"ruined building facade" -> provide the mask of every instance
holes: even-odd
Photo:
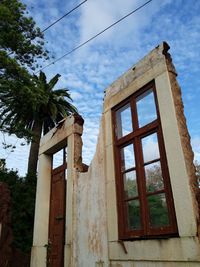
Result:
[[[82,162],[82,143],[83,119],[78,116],[72,116],[63,121],[42,139],[40,147],[34,233],[31,261],[31,267],[129,267],[196,267],[200,265],[199,222],[198,190],[193,162],[193,154],[184,116],[180,89],[176,79],[176,72],[169,53],[169,46],[164,42],[156,48],[106,89],[96,152],[88,169]],[[63,148],[63,165],[57,168],[51,168],[55,153]]]

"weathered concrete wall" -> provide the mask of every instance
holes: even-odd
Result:
[[[192,195],[192,201],[196,218],[197,222],[197,230],[199,238],[200,236],[200,201],[197,200],[200,199],[200,192],[198,186],[198,182],[197,180],[195,167],[193,163],[194,157],[194,153],[193,153],[190,140],[191,140],[187,127],[186,123],[186,119],[184,115],[184,107],[181,94],[181,90],[178,83],[176,79],[176,72],[172,70],[171,65],[172,65],[171,58],[169,54],[166,55],[166,60],[167,66],[169,73],[169,78],[172,90],[173,100],[175,108],[176,115],[178,128],[182,147],[185,163],[186,169],[188,176],[191,191]]]
[[[106,201],[105,188],[106,180],[104,168],[105,164],[104,151],[104,139],[102,131],[102,127],[99,136],[95,155],[91,163],[87,173],[79,173],[77,176],[76,204],[77,206],[76,212],[74,215],[77,222],[77,234],[76,238],[77,246],[77,266],[81,267],[84,266],[90,267],[97,266],[108,266],[108,247],[107,236],[106,213]]]
[[[198,210],[195,193],[195,181],[192,150],[189,141],[189,137],[183,112],[183,106],[179,88],[175,76],[175,70],[173,65],[167,52],[169,48],[165,43],[155,49],[135,66],[116,81],[106,90],[102,120],[96,153],[89,168],[88,172],[77,175],[76,202],[76,211],[73,215],[77,225],[77,234],[76,238],[77,246],[77,266],[96,266],[97,262],[105,264],[101,266],[108,266],[107,255],[110,262],[110,267],[149,267],[194,266],[199,266],[200,262],[200,250],[199,241],[197,235]],[[122,244],[118,240],[116,189],[113,149],[113,140],[112,127],[111,108],[138,90],[153,79],[155,79],[156,88],[164,138],[175,206],[178,228],[180,237],[157,240],[138,240],[133,242],[127,241]],[[107,250],[107,238],[108,240],[108,253]],[[105,224],[107,224],[107,233]]]
[[[193,162],[193,153],[191,149],[190,140],[183,111],[183,107],[180,90],[176,80],[176,72],[168,52],[169,46],[164,43],[157,47],[110,86],[106,90],[102,117],[100,127],[100,131],[95,155],[88,169],[82,162],[82,123],[77,123],[76,119],[72,117],[66,120],[61,128],[52,130],[41,142],[40,155],[41,160],[38,181],[36,209],[36,216],[32,257],[32,267],[45,266],[46,252],[44,246],[48,241],[48,229],[50,171],[51,161],[50,155],[67,143],[68,149],[66,213],[66,222],[65,267],[187,267],[195,267],[200,265],[200,248],[198,235],[199,219],[199,210],[196,198],[197,190]],[[116,105],[153,80],[155,81],[156,92],[157,96],[167,160],[169,171],[178,229],[178,237],[173,237],[166,239],[151,239],[119,242],[118,231],[118,222],[114,157],[114,150],[111,109]],[[45,222],[45,230],[40,222]]]
[[[77,169],[84,170],[84,166],[81,161],[81,143],[79,144],[81,133],[82,135],[82,129],[83,119],[79,116],[70,116],[42,138],[40,145],[39,158],[39,164],[36,196],[35,217],[34,228],[33,243],[31,257],[31,267],[46,267],[47,257],[48,232],[49,230],[49,212],[50,202],[52,159],[52,155],[67,145],[68,146],[67,179],[66,209],[66,233],[64,249],[65,247],[65,266],[76,266],[75,255],[76,255],[75,242],[72,241],[75,233],[74,212],[75,207],[74,204],[74,195],[76,179]]]
[[[196,184],[193,161],[193,153],[191,149],[190,140],[183,112],[183,106],[180,91],[176,79],[176,72],[168,52],[169,47],[165,42],[157,47],[138,63],[129,70],[111,85],[106,91],[104,105],[105,129],[106,177],[107,206],[109,257],[112,267],[124,267],[135,266],[140,267],[149,266],[161,267],[170,266],[199,266],[200,262],[200,251],[199,240],[197,236],[199,217],[198,205],[196,199]],[[126,241],[123,243],[125,248],[118,242],[118,236],[116,190],[113,150],[112,122],[110,109],[141,88],[152,80],[155,80],[156,90],[157,95],[167,159],[169,170],[178,228],[179,237],[159,240],[148,240]]]

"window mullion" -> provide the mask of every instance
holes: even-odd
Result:
[[[133,130],[134,128],[133,132],[134,132],[139,128],[138,125],[137,109],[136,108],[136,100],[133,96],[130,101],[131,107],[132,116],[132,120]]]
[[[140,146],[140,141],[138,136],[137,135],[138,130],[139,132],[139,126],[137,112],[136,102],[136,98],[134,97],[132,97],[130,103],[131,103],[132,119],[133,129],[134,129],[133,133],[137,133],[135,137],[133,137],[133,141],[135,149],[135,156],[136,166],[137,180],[138,190],[138,194],[140,205],[140,209],[141,215],[140,213],[141,223],[141,227],[142,235],[145,235],[146,213],[144,202],[145,202],[144,195],[144,183],[142,183],[140,182],[142,178],[141,171],[141,158],[142,152]]]
[[[141,220],[143,232],[143,235],[147,234],[146,233],[146,226],[147,220],[146,213],[147,215],[146,205],[147,201],[146,200],[146,187],[144,177],[143,165],[142,150],[140,139],[141,138],[137,137],[135,139],[136,164],[137,178],[138,186],[139,196],[141,207]]]
[[[148,125],[143,127],[144,128],[140,128],[135,130],[131,133],[126,136],[123,137],[119,139],[115,138],[117,139],[115,141],[117,146],[119,146],[127,142],[127,143],[132,141],[136,136],[143,136],[148,132],[153,131],[151,132],[155,131],[156,128],[157,130],[158,124],[158,120],[155,120],[155,121]]]

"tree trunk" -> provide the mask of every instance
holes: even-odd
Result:
[[[31,147],[30,147],[28,163],[28,168],[27,173],[29,174],[33,174],[35,175],[37,171],[37,166],[38,158],[39,148],[42,131],[42,122],[38,121],[35,121],[33,127],[32,132],[33,130],[34,136],[31,142]]]

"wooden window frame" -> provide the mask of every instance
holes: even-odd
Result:
[[[162,131],[159,110],[154,80],[148,84],[117,105],[112,110],[112,115],[114,139],[114,150],[116,181],[117,204],[118,216],[118,231],[120,240],[144,239],[151,238],[164,238],[174,236],[178,236],[178,232],[173,197],[170,182],[169,172],[167,162]],[[157,133],[160,158],[152,161],[153,162],[160,161],[163,178],[164,186],[163,190],[157,191],[153,193],[147,193],[144,172],[144,166],[151,163],[148,162],[144,163],[143,158],[141,139],[153,133]],[[135,164],[136,175],[138,190],[138,197],[133,197],[125,200],[124,189],[123,174],[135,168],[131,168],[123,172],[121,170],[121,157],[120,152],[122,147],[124,147],[129,144],[134,144]],[[166,198],[167,207],[169,218],[169,225],[155,228],[150,227],[150,221],[148,209],[147,197],[150,195],[155,195],[159,193],[164,193]],[[136,103],[136,99],[141,95],[151,89],[153,91],[157,115],[157,119],[140,128],[139,127]],[[131,108],[133,131],[130,133],[120,138],[117,137],[117,124],[116,113],[119,109],[128,104],[130,103]],[[128,217],[126,212],[125,203],[129,200],[137,199],[140,201],[141,230],[134,230],[128,229]]]

